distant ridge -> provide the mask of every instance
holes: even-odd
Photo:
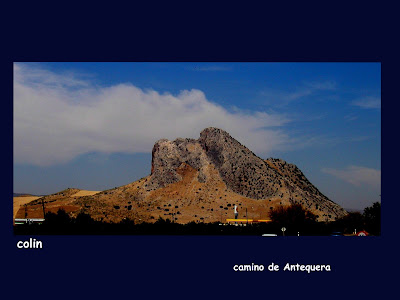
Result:
[[[42,197],[47,195],[37,195],[26,193],[13,193],[13,197],[28,197],[35,196]]]

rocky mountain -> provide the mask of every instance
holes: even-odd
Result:
[[[292,203],[299,203],[317,215],[319,221],[329,221],[348,214],[345,210],[322,194],[304,175],[296,166],[279,159],[270,158],[265,160],[257,156],[243,145],[221,129],[211,127],[203,130],[198,140],[179,138],[173,141],[163,139],[156,142],[152,151],[151,174],[133,183],[89,196],[79,197],[71,197],[76,191],[65,191],[44,197],[48,210],[60,204],[68,207],[71,214],[76,214],[83,210],[96,219],[117,222],[126,217],[138,221],[152,221],[160,217],[174,219],[178,222],[201,221],[205,222],[222,221],[233,216],[233,204],[239,205],[239,218],[267,219],[269,210],[279,205],[288,205]],[[37,199],[36,206],[40,203],[41,199]]]

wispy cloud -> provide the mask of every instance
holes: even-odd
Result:
[[[350,122],[355,120],[358,119],[358,116],[354,114],[349,114],[344,116],[345,121]]]
[[[211,126],[222,128],[259,155],[267,155],[272,151],[279,151],[290,139],[287,133],[282,128],[289,120],[284,116],[276,113],[252,112],[240,110],[230,111],[208,100],[203,92],[195,89],[182,91],[178,94],[160,93],[154,90],[143,90],[131,84],[121,84],[105,87],[96,86],[74,74],[60,74],[25,64],[16,63],[14,67],[14,163],[43,166],[64,163],[80,155],[91,152],[108,153],[122,152],[127,153],[150,152],[155,142],[162,138],[174,139],[178,137],[187,137],[198,138],[200,131],[205,128]]]
[[[376,188],[380,188],[381,184],[381,171],[376,169],[369,168],[358,166],[349,166],[344,169],[322,168],[322,172],[332,175],[353,185],[357,186],[361,186],[365,185],[370,186]]]
[[[87,87],[90,85],[90,81],[86,77],[88,76],[78,76],[72,72],[68,72],[58,73],[52,72],[41,67],[37,64],[33,64],[34,67],[29,68],[29,71],[27,71],[27,66],[23,64],[14,63],[14,80],[18,82],[23,82],[27,86],[39,88],[44,85],[50,88],[77,88]]]
[[[302,149],[320,147],[333,147],[339,145],[347,145],[351,143],[356,143],[363,142],[372,138],[372,136],[342,136],[340,137],[331,135],[315,134],[303,134],[299,132],[294,131],[290,131],[290,137],[286,142],[282,150],[287,150],[292,151]]]
[[[351,105],[357,106],[366,109],[380,109],[381,107],[381,98],[379,97],[368,96],[370,97],[366,97],[358,99],[357,99],[351,102]]]
[[[194,71],[212,72],[225,71],[232,71],[233,69],[232,67],[224,66],[212,65],[210,66],[196,66],[191,69]]]
[[[330,80],[328,81],[323,81],[319,82],[317,81],[305,82],[304,84],[312,90],[335,90],[337,87],[337,85],[335,81]]]
[[[337,85],[335,81],[324,81],[320,82],[312,81],[310,82],[303,82],[302,86],[299,87],[293,91],[285,91],[268,88],[266,88],[260,92],[260,95],[264,97],[267,101],[270,104],[281,107],[288,105],[294,101],[306,98],[312,96],[316,95],[321,92],[326,91],[334,91],[337,89]]]

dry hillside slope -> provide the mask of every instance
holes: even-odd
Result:
[[[288,205],[292,203],[299,203],[316,214],[320,221],[329,221],[348,214],[345,210],[322,194],[304,175],[296,166],[279,159],[261,159],[223,130],[211,127],[203,130],[197,140],[180,138],[173,141],[163,139],[156,142],[152,151],[151,174],[130,184],[109,190],[77,197],[79,190],[70,189],[43,198],[49,208],[64,207],[74,216],[83,210],[94,218],[106,221],[117,222],[125,218],[151,222],[159,218],[175,218],[177,222],[184,223],[191,221],[209,222],[220,221],[233,217],[233,204],[239,205],[239,217],[258,219],[267,219],[269,210],[278,205]],[[36,205],[42,200],[38,198]]]

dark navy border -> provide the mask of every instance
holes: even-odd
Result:
[[[309,7],[271,4],[260,6],[206,6],[200,3],[169,12],[165,6],[100,7],[100,2],[93,6],[67,4],[38,7],[36,2],[27,6],[19,3],[4,12],[10,15],[3,21],[3,51],[1,69],[3,116],[3,175],[2,180],[3,202],[1,220],[3,259],[8,265],[3,269],[6,278],[5,287],[15,296],[37,299],[60,297],[71,298],[111,299],[145,297],[224,299],[234,297],[291,298],[295,297],[361,299],[384,298],[395,286],[391,271],[398,269],[398,198],[397,103],[399,98],[398,77],[398,49],[395,45],[397,37],[394,9],[366,3],[341,6],[335,2],[322,7],[320,3]],[[12,229],[13,141],[13,91],[12,74],[14,61],[201,61],[382,62],[382,236],[369,238],[295,237],[268,238],[241,236],[34,236],[43,241],[44,250],[17,250],[16,241],[30,237],[14,236]],[[309,274],[302,272],[234,272],[232,268],[235,264],[253,263],[267,265],[273,262],[282,266],[286,263],[331,264],[332,271]]]

